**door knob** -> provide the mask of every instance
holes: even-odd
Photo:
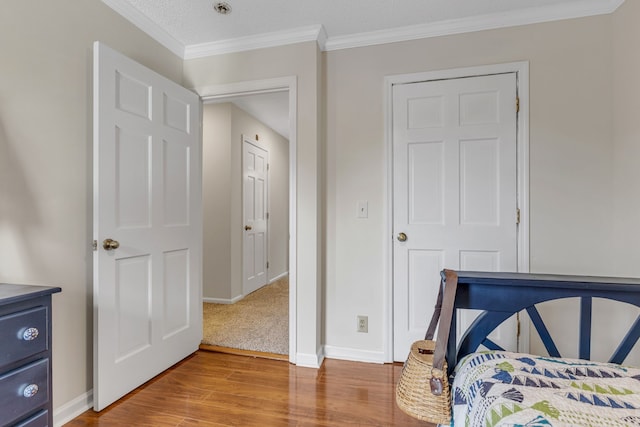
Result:
[[[397,239],[397,240],[401,242],[405,242],[407,239],[407,235],[404,233],[402,232],[398,234]]]
[[[118,241],[108,238],[103,241],[103,248],[108,251],[117,249],[118,247],[119,249],[119,243]]]
[[[248,225],[247,225],[243,228],[247,231],[252,230],[252,227]]]

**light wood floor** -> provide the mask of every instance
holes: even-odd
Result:
[[[371,426],[432,426],[409,417],[399,410],[395,404],[394,389],[402,368],[399,364],[382,365],[326,359],[321,369],[302,368],[282,361],[203,351],[199,351],[99,413],[89,410],[65,426],[301,426],[337,426],[348,425]]]

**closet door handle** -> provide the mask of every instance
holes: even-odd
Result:
[[[246,232],[247,231],[252,230],[252,227],[248,225],[247,224],[244,228]]]

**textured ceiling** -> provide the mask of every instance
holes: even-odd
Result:
[[[101,0],[176,54],[185,59],[310,40],[317,40],[323,50],[330,50],[486,29],[594,15],[613,12],[625,0],[269,0],[224,0],[233,8],[229,15],[220,15],[212,7],[217,0]],[[284,136],[288,138],[288,103],[286,93],[250,96],[232,101]]]
[[[554,9],[559,13],[565,12],[567,8],[592,9],[621,2],[621,0],[269,0],[225,0],[233,7],[230,15],[220,15],[211,8],[215,0],[113,0],[106,3],[127,2],[185,46],[239,38],[315,25],[323,25],[328,38],[393,29],[409,26],[446,22],[488,15],[497,16],[526,11],[534,15],[543,13],[552,17]]]

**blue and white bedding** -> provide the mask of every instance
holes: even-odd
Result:
[[[458,427],[529,426],[640,426],[640,369],[590,361],[544,357],[515,353],[490,351],[468,355],[458,364],[454,381],[451,386],[453,410],[453,426]]]

